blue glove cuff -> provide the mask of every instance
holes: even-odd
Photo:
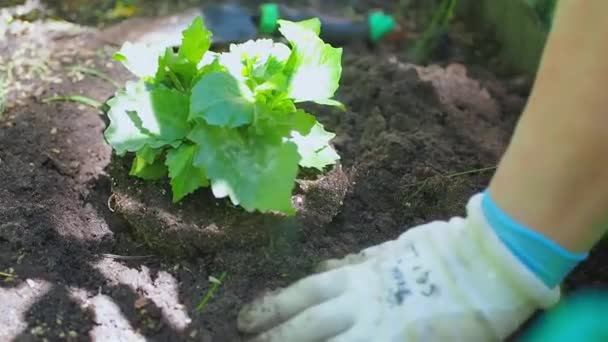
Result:
[[[485,191],[482,200],[482,210],[486,219],[499,238],[507,247],[524,265],[550,288],[552,289],[559,285],[563,280],[579,263],[587,258],[588,253],[580,254],[572,253],[553,241],[517,222],[511,218],[496,205],[492,199],[488,191]]]

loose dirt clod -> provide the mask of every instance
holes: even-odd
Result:
[[[349,187],[349,178],[340,165],[338,165],[328,173],[319,177],[315,180],[302,180],[298,182],[302,193],[295,196],[296,202],[295,206],[298,210],[298,216],[304,226],[308,226],[312,228],[319,228],[331,223],[341,210],[343,205],[344,199]]]

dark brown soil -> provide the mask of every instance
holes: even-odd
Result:
[[[337,97],[348,106],[346,113],[310,106],[327,128],[337,133],[335,144],[343,159],[342,172],[302,193],[310,197],[310,206],[301,211],[310,215],[288,221],[244,213],[200,190],[180,207],[168,207],[166,187],[126,178],[110,179],[108,172],[119,176],[121,164],[110,164],[111,151],[101,138],[105,123],[95,110],[68,103],[43,103],[41,99],[54,94],[82,93],[104,101],[115,90],[105,81],[89,77],[73,81],[67,74],[68,60],[52,67],[64,79],[62,83],[39,82],[43,87],[9,108],[0,121],[0,272],[0,340],[33,341],[109,341],[146,339],[153,341],[242,341],[234,326],[238,308],[262,292],[284,286],[309,273],[318,261],[347,254],[398,236],[411,226],[462,214],[467,198],[487,185],[493,171],[461,173],[495,166],[503,150],[525,101],[520,78],[498,80],[483,68],[446,63],[442,66],[416,67],[406,63],[400,50],[348,47],[345,51],[343,81]],[[45,47],[54,61],[68,52],[72,61],[83,63],[88,60],[120,82],[128,75],[115,64],[106,64],[112,48],[104,46],[94,31],[49,40]],[[566,290],[608,284],[608,245],[604,242],[567,281]],[[129,209],[146,223],[129,225],[115,210],[122,199],[132,200],[138,192],[145,195]],[[225,280],[203,311],[196,307],[211,286],[210,277],[218,278],[225,273]],[[174,230],[153,232],[160,216],[166,222],[175,221]],[[343,201],[339,191],[329,204],[318,199],[338,188],[347,190]],[[221,235],[228,229],[237,229],[243,240],[224,239]],[[188,224],[198,227],[196,235],[183,229]],[[118,193],[130,186],[132,193]],[[112,183],[117,195],[112,197]],[[200,226],[209,228],[201,234]]]
[[[166,179],[156,182],[148,182],[129,176],[131,158],[114,158],[108,170],[113,184],[110,205],[114,213],[123,217],[132,229],[135,237],[148,247],[165,256],[188,257],[219,252],[229,248],[250,249],[262,247],[287,234],[301,234],[305,231],[313,235],[323,231],[323,225],[330,223],[340,211],[348,186],[348,177],[340,166],[336,167],[327,173],[314,175],[314,179],[300,179],[294,192],[293,201],[298,211],[295,217],[272,214],[249,213],[233,205],[227,200],[216,200],[208,188],[198,191],[177,204],[172,203],[171,189]]]

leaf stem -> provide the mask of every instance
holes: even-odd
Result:
[[[62,101],[69,102],[74,102],[84,104],[99,110],[103,107],[102,103],[94,99],[85,96],[79,95],[68,95],[66,96],[56,96],[43,99],[43,103],[58,102]]]
[[[72,70],[93,76],[101,79],[106,81],[110,83],[117,88],[120,88],[121,86],[118,82],[114,80],[106,74],[98,70],[79,65],[78,65],[71,67]]]
[[[450,178],[465,175],[470,174],[481,173],[483,172],[495,170],[497,167],[498,166],[492,166],[494,167],[489,167],[477,169],[470,170],[456,173],[447,175],[445,175],[445,177]]]
[[[196,310],[199,312],[203,311],[206,306],[208,303],[212,298],[219,287],[222,283],[226,275],[226,274],[225,270],[220,276],[217,282],[213,282],[209,290],[205,295],[201,301],[197,306]]]
[[[185,88],[184,87],[175,74],[174,72],[167,68],[166,70],[169,77],[176,88],[180,91],[185,92]]]

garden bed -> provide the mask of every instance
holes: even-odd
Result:
[[[454,170],[469,171],[494,165],[508,136],[499,126],[512,124],[513,118],[503,121],[500,105],[479,82],[468,78],[465,66],[455,64],[445,68],[437,67],[421,68],[399,62],[397,58],[385,54],[386,63],[378,63],[375,54],[346,56],[341,89],[336,97],[348,107],[346,112],[315,106],[311,112],[320,112],[320,119],[329,130],[337,132],[336,147],[343,157],[340,165],[328,173],[301,175],[292,200],[298,211],[295,217],[273,214],[249,213],[225,200],[216,200],[209,189],[199,190],[178,204],[172,203],[170,187],[167,180],[151,182],[129,176],[131,159],[114,157],[109,170],[113,185],[113,195],[110,200],[115,213],[123,216],[143,243],[163,254],[182,256],[220,252],[230,247],[247,249],[262,248],[285,235],[300,239],[327,235],[330,230],[341,231],[345,227],[359,231],[399,231],[400,227],[412,224],[407,214],[432,203],[436,211],[438,202],[445,207],[463,208],[462,200],[478,188],[470,177],[446,177]],[[463,136],[462,125],[468,122],[475,131]],[[464,156],[457,151],[475,151]],[[437,214],[421,220],[441,217]]]
[[[277,215],[250,214],[224,200],[215,200],[209,190],[201,189],[174,206],[166,181],[144,182],[128,175],[128,160],[113,157],[101,134],[106,126],[96,110],[68,103],[42,103],[43,98],[57,94],[80,93],[102,100],[113,94],[114,88],[102,79],[68,76],[70,64],[87,62],[121,82],[130,76],[117,64],[107,62],[116,46],[107,46],[94,29],[51,38],[45,47],[49,55],[50,81],[40,80],[29,94],[7,109],[0,122],[0,271],[14,276],[0,276],[0,325],[8,328],[0,332],[0,341],[14,336],[19,340],[137,340],[144,337],[154,341],[242,341],[234,325],[239,307],[261,293],[287,285],[312,271],[318,261],[341,256],[396,237],[412,226],[461,214],[468,197],[486,187],[525,103],[529,85],[520,76],[498,79],[484,67],[463,62],[462,56],[451,55],[439,64],[425,67],[409,64],[401,47],[387,45],[374,49],[363,46],[347,46],[344,53],[342,81],[336,99],[346,104],[346,111],[310,106],[328,130],[337,133],[333,144],[342,157],[339,167],[325,174],[301,173],[294,198],[299,213],[293,219]],[[598,246],[587,261],[568,278],[566,289],[608,284],[607,245]],[[206,293],[223,274],[222,284],[204,307],[197,307]],[[53,74],[64,80],[54,84]]]

